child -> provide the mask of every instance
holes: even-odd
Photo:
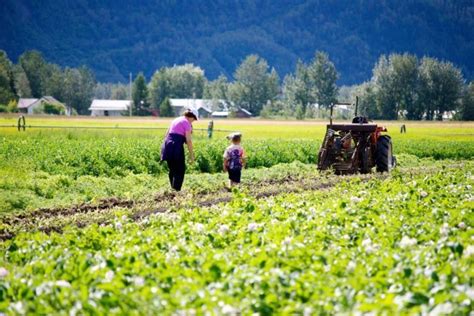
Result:
[[[226,149],[224,153],[224,171],[227,171],[229,175],[229,188],[240,183],[241,177],[241,171],[245,166],[246,158],[244,149],[240,146],[241,140],[241,133],[233,133],[229,135],[228,134],[227,139],[231,140],[232,144],[228,147]]]

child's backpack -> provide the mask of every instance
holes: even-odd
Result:
[[[238,170],[242,169],[242,162],[241,158],[240,151],[239,149],[234,149],[229,152],[229,169],[232,170]]]

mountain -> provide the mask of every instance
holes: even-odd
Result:
[[[308,62],[317,50],[327,51],[339,71],[341,84],[359,83],[370,78],[373,65],[381,54],[408,52],[435,57],[451,61],[461,68],[466,78],[472,79],[474,75],[474,0],[222,0],[100,0],[0,0],[0,47],[15,61],[25,50],[36,49],[42,52],[47,60],[65,66],[87,65],[95,71],[98,80],[105,82],[127,81],[129,72],[136,73],[142,70],[148,78],[160,67],[190,62],[200,66],[205,70],[207,78],[214,79],[220,74],[231,77],[237,65],[249,54],[256,53],[268,60],[281,76],[293,71],[298,58]]]

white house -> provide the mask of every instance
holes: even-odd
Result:
[[[224,100],[200,99],[169,99],[174,112],[175,116],[181,115],[185,109],[189,108],[193,108],[197,110],[200,116],[201,117],[206,118],[210,116],[212,112],[212,109],[218,107],[222,108],[226,108],[228,106]]]
[[[131,104],[131,100],[102,100],[94,99],[89,109],[91,112],[91,116],[121,116],[129,111]]]
[[[43,104],[47,103],[50,104],[58,105],[62,106],[66,109],[65,105],[57,100],[51,96],[44,96],[44,97],[37,99],[39,98],[20,98],[17,106],[20,112],[28,114],[33,114],[35,113],[35,109],[39,110]]]

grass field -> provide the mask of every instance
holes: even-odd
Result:
[[[184,190],[177,195],[169,190],[165,166],[159,163],[160,148],[165,130],[68,129],[67,126],[167,127],[170,120],[27,117],[27,125],[65,127],[41,129],[29,128],[24,132],[0,126],[0,252],[0,314],[205,314],[250,315],[293,314],[302,315],[376,312],[383,314],[448,314],[469,315],[474,306],[474,193],[474,123],[422,123],[406,122],[407,134],[399,134],[400,122],[384,122],[392,136],[399,166],[391,173],[339,177],[316,170],[317,151],[324,134],[326,121],[215,120],[215,129],[244,132],[243,145],[249,154],[249,168],[244,170],[241,188],[229,193],[223,187],[227,176],[220,171],[226,132],[216,132],[212,141],[199,128],[207,128],[207,119],[195,124],[196,163],[188,168]],[[0,125],[16,124],[15,117],[0,117]]]

